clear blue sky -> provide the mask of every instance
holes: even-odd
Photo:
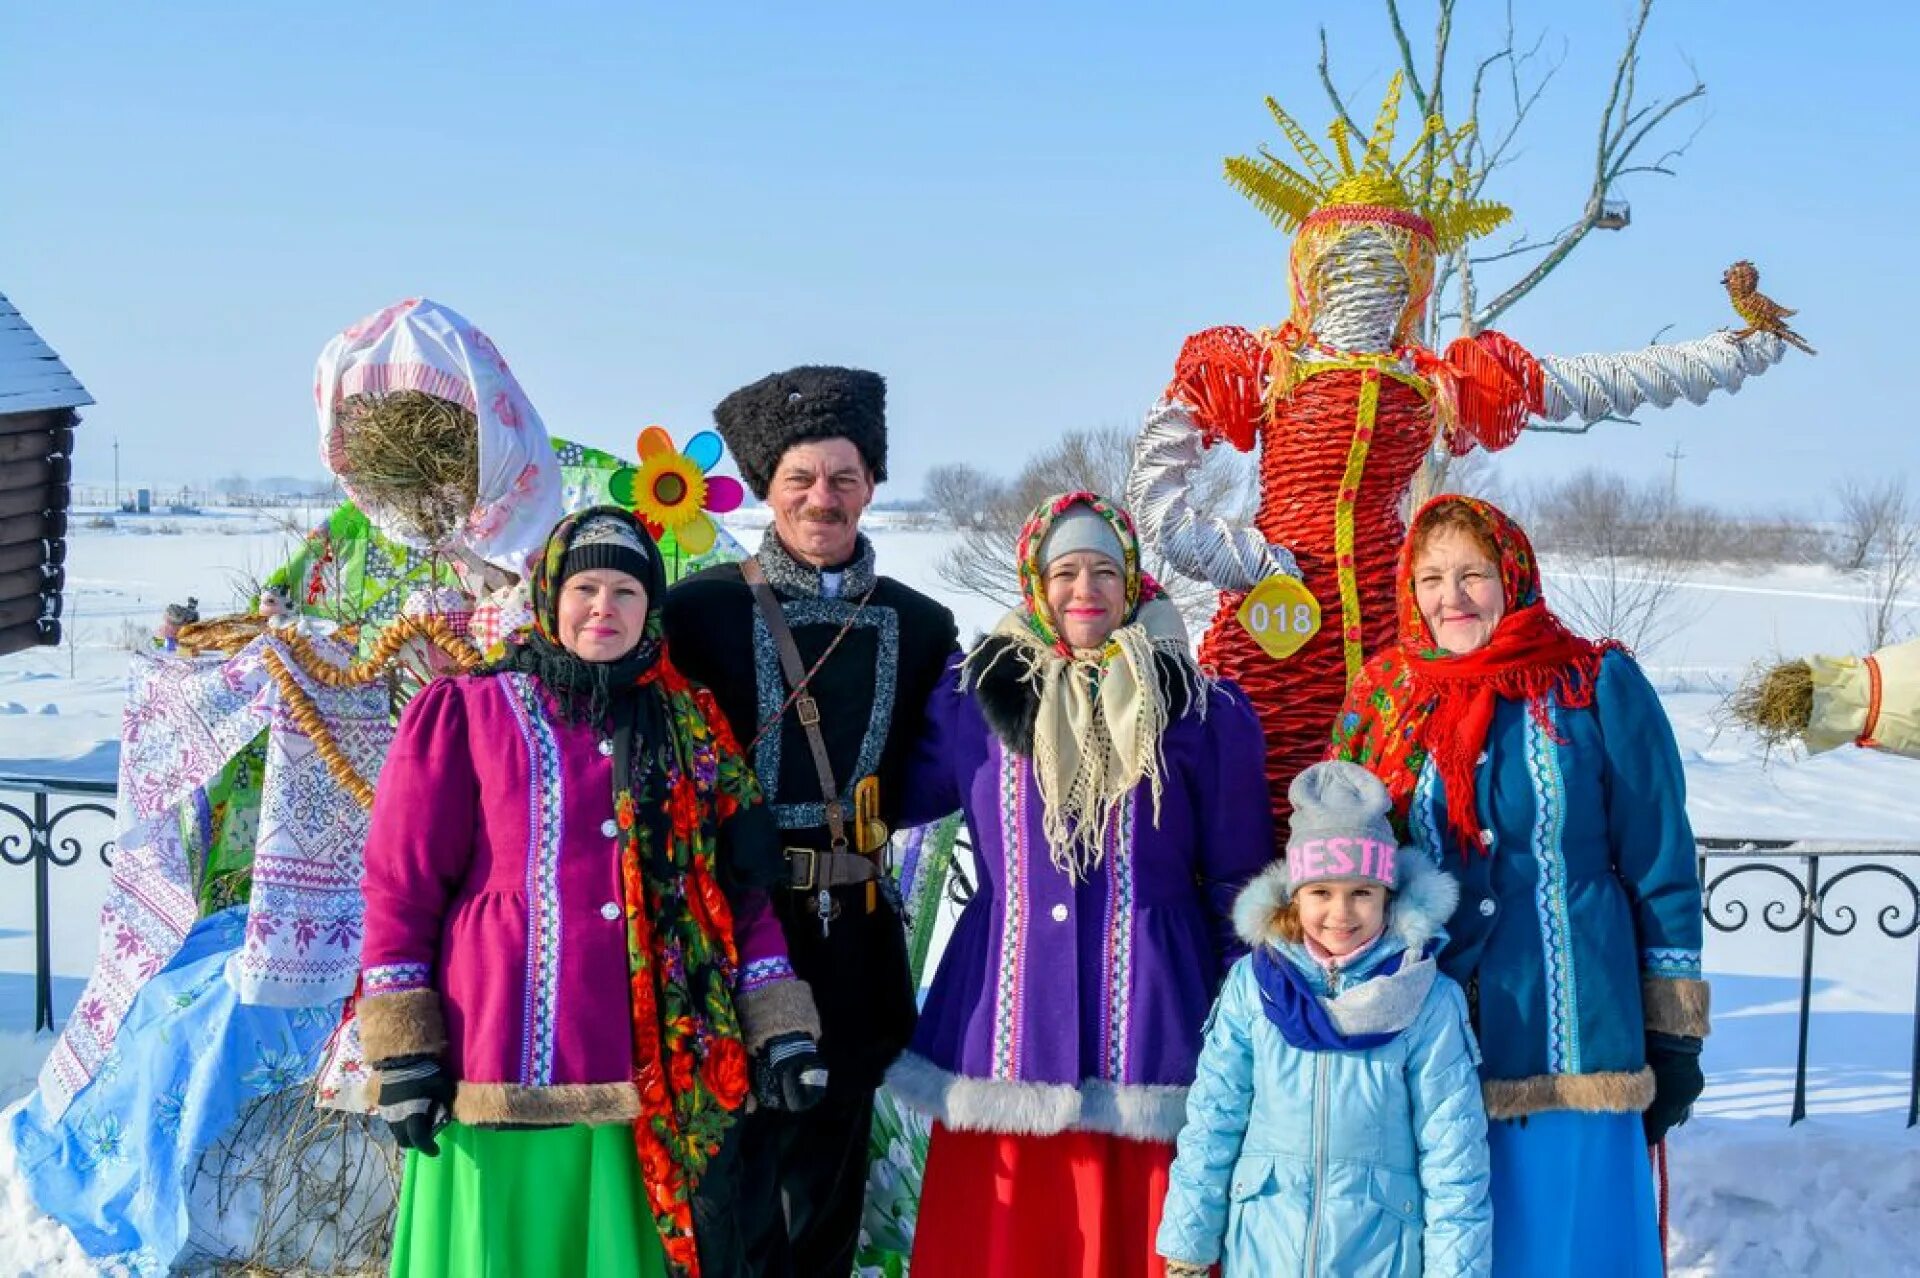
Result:
[[[1075,427],[1133,423],[1164,382],[1183,334],[1214,323],[1274,324],[1284,317],[1284,239],[1220,180],[1220,157],[1279,141],[1260,103],[1270,92],[1321,131],[1315,25],[1331,22],[1338,78],[1368,116],[1396,58],[1373,3],[760,4],[227,4],[8,4],[0,16],[0,285],[101,401],[85,415],[78,479],[104,483],[117,435],[126,479],[161,483],[318,470],[308,388],[313,356],[336,329],[400,296],[425,293],[464,312],[495,336],[554,432],[623,452],[648,421],[690,434],[730,388],[801,361],[864,364],[889,376],[895,495],[914,493],[927,466],[956,459],[1007,471],[1043,437]],[[1688,336],[1728,323],[1721,269],[1750,256],[1822,356],[1791,361],[1739,394],[1573,439],[1526,437],[1505,468],[1521,481],[1590,462],[1663,477],[1677,439],[1686,491],[1730,504],[1819,504],[1836,478],[1917,468],[1920,433],[1909,376],[1915,268],[1920,21],[1906,3],[1745,5],[1662,0],[1644,45],[1643,91],[1686,88],[1689,57],[1710,88],[1705,125],[1676,178],[1633,178],[1631,229],[1599,235],[1500,326],[1538,352],[1637,346],[1665,324]],[[1627,3],[1516,3],[1521,26],[1568,55],[1497,190],[1530,228],[1552,229],[1576,211]],[[1455,63],[1489,47],[1500,5],[1465,0]],[[1431,23],[1425,5],[1408,0],[1420,41]]]

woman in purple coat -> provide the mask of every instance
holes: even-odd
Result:
[[[1164,1272],[1153,1247],[1172,1157],[1210,1006],[1238,946],[1229,919],[1236,891],[1274,855],[1261,728],[1244,696],[1194,665],[1178,613],[1139,568],[1138,541],[1129,515],[1095,494],[1075,491],[1042,503],[1023,530],[1017,551],[1024,604],[957,662],[929,703],[928,725],[908,782],[909,801],[920,811],[965,810],[981,886],[963,912],[934,978],[914,1040],[887,1080],[898,1099],[934,1119],[912,1259],[915,1278],[991,1273],[1000,1278],[1144,1278]]]
[[[784,875],[771,815],[712,696],[677,673],[667,652],[656,606],[666,586],[658,547],[628,511],[600,506],[560,522],[532,576],[535,633],[490,673],[434,681],[409,703],[378,784],[366,855],[361,1037],[379,1076],[379,1112],[408,1153],[394,1239],[393,1274],[551,1276],[729,1278],[743,1263],[732,1221],[695,1218],[692,1189],[724,1206],[732,1125],[751,1087],[763,1105],[801,1109],[819,1094],[818,1020],[806,985],[795,980],[763,887]]]

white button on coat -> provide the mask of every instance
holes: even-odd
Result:
[[[618,833],[619,828],[616,821],[612,819],[608,819],[602,823],[601,832],[605,837],[611,838],[615,837]]]
[[[1484,916],[1492,916],[1496,910],[1496,905],[1494,901],[1490,899],[1482,899],[1479,905],[1479,912]]]
[[[598,751],[604,757],[611,757],[614,752],[614,744],[612,740],[608,739],[603,739],[598,742]]]
[[[601,906],[600,912],[603,918],[609,921],[614,921],[620,918],[622,911],[617,903],[610,901]]]
[[[1054,921],[1059,922],[1063,922],[1067,920],[1069,916],[1069,912],[1068,907],[1064,904],[1056,904],[1052,909],[1050,913]]]

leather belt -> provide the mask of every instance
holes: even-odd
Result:
[[[845,852],[807,848],[784,848],[790,875],[789,887],[796,891],[811,892],[872,882],[880,876],[873,858],[863,855]]]

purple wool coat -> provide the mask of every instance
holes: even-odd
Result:
[[[963,809],[977,868],[975,893],[961,914],[932,984],[911,1046],[887,1077],[898,1099],[951,1128],[1038,1136],[1078,1129],[1170,1143],[1181,1128],[1209,1011],[1229,965],[1243,950],[1230,921],[1235,894],[1274,857],[1262,730],[1245,696],[1225,681],[1208,687],[1203,715],[1180,700],[1182,713],[1166,730],[1159,820],[1144,781],[1109,835],[1101,865],[1077,884],[1051,862],[1042,824],[1042,801],[1030,761],[1031,695],[1003,660],[975,687],[961,688],[958,656],[928,705],[927,726],[909,773],[908,802],[928,814]]]
[[[612,743],[599,728],[565,721],[542,685],[523,674],[436,679],[409,703],[379,779],[365,859],[365,930],[359,1015],[367,1058],[374,1062],[420,1053],[437,1054],[458,1085],[454,1116],[473,1123],[626,1122],[640,1112],[634,1083],[626,933],[612,782]],[[733,897],[742,1000],[792,977],[783,935],[764,891],[748,890]]]

